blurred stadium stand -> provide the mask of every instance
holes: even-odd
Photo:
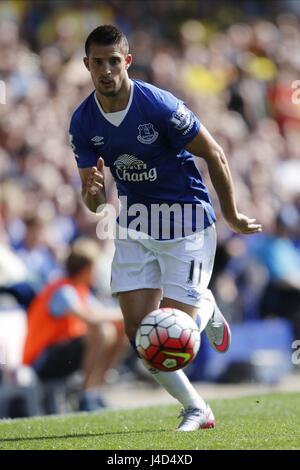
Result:
[[[186,101],[223,147],[229,159],[241,211],[257,218],[264,226],[263,234],[246,238],[232,234],[222,220],[213,190],[215,206],[219,214],[216,264],[211,286],[223,311],[234,327],[234,340],[232,352],[221,360],[218,355],[218,367],[223,367],[224,362],[242,360],[244,354],[266,349],[286,351],[285,367],[279,368],[283,375],[290,367],[289,351],[291,338],[300,339],[300,105],[293,101],[293,82],[300,79],[300,2],[296,0],[242,1],[153,1],[111,0],[95,2],[88,0],[31,1],[11,0],[0,2],[0,79],[6,86],[6,103],[0,105],[0,335],[11,358],[1,371],[17,368],[26,320],[26,305],[42,285],[61,274],[62,261],[72,241],[83,235],[96,239],[97,217],[86,210],[80,200],[80,183],[73,155],[68,143],[67,132],[71,113],[92,89],[90,79],[82,64],[83,44],[86,35],[99,24],[115,23],[128,35],[135,59],[130,76],[151,81],[156,85],[168,89]],[[111,242],[100,242],[104,253],[99,261],[98,278],[95,287],[98,296],[109,298],[109,274],[113,248]],[[204,344],[200,354],[202,373],[192,374],[196,381],[205,378],[219,380],[215,364]],[[116,195],[111,176],[107,173],[107,191],[111,202],[116,203]],[[266,322],[269,317],[282,317],[281,323]],[[197,160],[209,186],[206,168]],[[27,223],[34,217],[38,222],[34,228]],[[293,330],[290,338],[289,324]]]

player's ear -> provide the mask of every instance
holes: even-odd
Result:
[[[125,59],[126,68],[127,70],[130,66],[132,62],[132,56],[131,54],[127,54],[126,58]]]
[[[89,62],[88,57],[84,57],[83,60],[84,64],[88,71],[90,71]]]

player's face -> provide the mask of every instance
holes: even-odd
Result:
[[[105,96],[116,96],[119,92],[125,79],[128,77],[127,70],[132,60],[132,56],[129,54],[125,55],[121,45],[110,45],[106,46],[95,44],[91,44],[88,57],[84,59],[85,64],[91,74],[92,79],[97,92]]]

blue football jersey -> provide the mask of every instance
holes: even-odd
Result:
[[[79,168],[86,168],[96,166],[98,158],[102,157],[105,165],[109,167],[116,182],[119,197],[122,201],[123,209],[119,218],[120,225],[142,231],[157,239],[174,238],[180,228],[181,236],[185,236],[209,226],[216,220],[209,193],[194,162],[194,156],[184,148],[196,136],[200,129],[200,122],[190,109],[171,93],[139,80],[131,80],[132,92],[127,114],[119,125],[112,124],[105,116],[97,99],[95,91],[85,99],[73,114],[70,126],[70,141]],[[161,226],[164,222],[168,210],[159,212],[159,221],[157,222],[157,212],[162,204],[164,208],[174,208],[174,211],[169,211],[170,233],[166,236]],[[147,208],[147,214],[140,214],[139,207]],[[142,222],[147,218],[146,230]],[[139,218],[134,210],[139,211]],[[124,199],[127,203],[124,210]],[[178,207],[184,210],[178,211]],[[184,213],[185,208],[189,209]]]

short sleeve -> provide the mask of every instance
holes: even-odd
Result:
[[[49,309],[52,316],[56,317],[60,317],[64,315],[68,312],[76,310],[81,307],[81,301],[79,296],[76,290],[73,286],[69,285],[65,285],[57,290],[52,297],[49,303]]]
[[[166,93],[164,97],[163,109],[164,119],[167,129],[167,134],[171,147],[177,150],[184,149],[187,144],[191,142],[198,133],[201,126],[200,122],[193,112],[186,106],[184,102],[178,99],[170,93]]]
[[[69,134],[70,144],[74,154],[78,168],[87,168],[91,167],[96,166],[98,158],[94,150],[90,145],[88,140],[83,133],[73,115],[70,125]]]

